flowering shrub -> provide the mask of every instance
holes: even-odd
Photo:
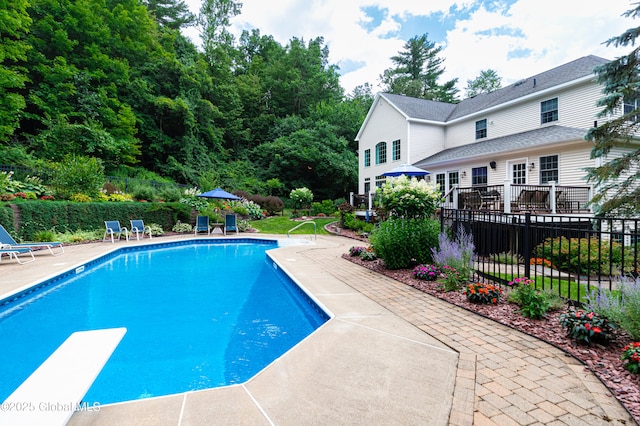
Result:
[[[402,175],[386,181],[377,192],[380,196],[381,204],[383,208],[390,216],[406,218],[422,219],[431,217],[438,207],[443,197],[435,184]]]
[[[354,257],[356,256],[360,256],[360,253],[363,253],[361,252],[366,251],[366,248],[361,246],[352,246],[349,250],[349,254]]]
[[[449,291],[456,291],[460,289],[468,280],[468,279],[459,273],[455,268],[448,265],[443,265],[441,271],[443,275],[442,281],[441,281],[443,289],[448,292]]]
[[[572,307],[560,316],[560,322],[562,327],[566,329],[569,336],[576,341],[582,343],[589,343],[594,342],[607,343],[611,331],[611,327],[608,321],[604,318],[593,312],[587,312],[583,310],[576,310]]]
[[[473,303],[484,304],[497,304],[502,294],[502,289],[499,287],[491,284],[483,283],[472,283],[467,286],[466,292],[466,296],[469,301]]]
[[[55,199],[55,197],[51,195],[45,195],[40,198],[42,200],[47,200],[54,201]]]
[[[627,345],[623,348],[623,352],[620,359],[624,361],[624,367],[629,371],[634,374],[640,374],[640,342],[632,342]]]
[[[360,252],[359,257],[363,260],[368,261],[372,261],[376,259],[377,257],[375,253],[371,247],[369,247],[362,251]]]
[[[466,283],[472,271],[472,259],[475,248],[473,241],[473,236],[464,232],[461,227],[455,240],[450,239],[446,233],[440,233],[438,237],[438,248],[431,248],[434,263],[441,265],[448,265],[460,273],[461,284]]]
[[[529,285],[534,284],[534,281],[526,277],[518,277],[507,283],[509,284],[506,284],[511,287],[516,287],[520,285]]]
[[[413,272],[414,278],[430,281],[437,280],[441,272],[440,268],[436,265],[430,264],[425,265],[421,264],[414,268]]]
[[[115,192],[107,196],[107,200],[109,201],[120,202],[133,201],[132,195],[120,193]]]
[[[543,258],[537,257],[533,257],[535,258],[531,258],[530,263],[532,265],[541,265],[547,267],[552,267],[552,264],[550,260]]]
[[[604,289],[593,289],[590,293],[586,295],[586,301],[585,308],[593,311],[619,326],[623,330],[634,340],[638,341],[640,338],[640,277],[636,278],[625,276],[616,279],[614,286],[617,290],[614,292]]]
[[[17,198],[27,199],[27,194],[24,192],[17,192],[13,194]]]
[[[303,207],[308,205],[312,202],[313,198],[313,194],[311,190],[305,187],[301,187],[303,188],[299,188],[293,189],[290,193],[290,199],[294,201],[294,211],[297,206]]]

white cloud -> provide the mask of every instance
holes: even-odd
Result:
[[[640,22],[620,16],[633,5],[627,0],[582,0],[578,2],[562,2],[558,0],[518,0],[508,9],[488,11],[482,7],[468,17],[462,17],[447,31],[446,40],[434,40],[443,46],[442,56],[446,70],[444,79],[458,78],[461,94],[467,80],[477,77],[481,70],[491,68],[497,71],[505,85],[517,80],[590,54],[612,59],[627,51],[604,47],[602,43],[631,27],[640,26]],[[341,82],[348,94],[355,86],[369,82],[378,90],[378,76],[392,65],[390,57],[399,53],[406,40],[388,36],[399,29],[398,17],[425,16],[435,12],[448,14],[454,4],[459,11],[478,2],[470,1],[440,0],[434,1],[412,0],[280,0],[273,2],[261,0],[243,0],[242,14],[232,19],[232,32],[238,36],[243,29],[258,28],[263,35],[270,35],[284,46],[293,37],[303,38],[307,41],[321,35],[329,48],[331,64],[364,63],[365,67],[343,74]],[[370,21],[360,9],[364,7],[388,8],[389,13],[376,28],[367,31],[362,24]],[[200,0],[186,0],[193,11],[198,11]],[[194,40],[197,36],[197,31],[190,30],[189,34]],[[493,7],[504,3],[495,0]],[[424,32],[433,33],[426,27]]]
[[[603,44],[607,39],[618,35],[634,24],[632,20],[619,16],[630,7],[629,1],[611,0],[607,3],[594,0],[583,0],[578,7],[557,10],[558,0],[520,0],[511,7],[507,15],[497,12],[491,12],[481,9],[465,20],[457,21],[456,26],[447,33],[446,47],[443,51],[448,79],[458,77],[461,90],[468,80],[477,77],[481,70],[491,68],[497,71],[505,85],[587,55],[592,54],[610,59],[625,53],[625,49],[614,49]],[[511,30],[498,35],[482,35],[496,29]],[[514,52],[527,52],[522,56],[514,56]]]

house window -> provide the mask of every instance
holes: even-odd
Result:
[[[550,123],[548,122],[558,121],[558,98],[553,99],[541,102],[541,124]]]
[[[380,188],[386,181],[386,177],[381,175],[375,177],[375,184],[376,188]]]
[[[365,178],[364,187],[364,191],[367,195],[370,192],[371,186],[370,178]]]
[[[376,145],[376,164],[383,164],[387,162],[387,146],[386,142],[381,142]]]
[[[540,184],[546,184],[552,181],[557,182],[559,178],[558,155],[552,155],[550,156],[540,157],[539,164],[540,162]]]
[[[638,97],[625,97],[623,101],[623,114],[625,115],[632,114],[633,112],[638,110],[639,106],[639,102]],[[637,114],[635,115],[630,115],[625,121],[632,122],[637,122],[640,118]]]
[[[472,186],[477,186],[479,185],[486,186],[488,182],[488,177],[487,166],[483,167],[472,168]]]
[[[401,155],[401,151],[400,140],[394,140],[392,144],[392,161],[395,161],[400,160]]]
[[[364,167],[369,167],[371,163],[371,151],[372,150],[368,149],[364,151]]]
[[[436,175],[436,183],[441,194],[444,196],[446,188],[446,183],[445,176],[444,172]]]
[[[476,121],[475,125],[476,129],[476,140],[479,139],[486,138],[487,136],[487,121],[488,120],[484,119],[482,120]]]
[[[518,163],[512,165],[512,183],[515,184],[526,184],[526,163]]]

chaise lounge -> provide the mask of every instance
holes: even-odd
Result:
[[[32,249],[45,248],[55,257],[64,253],[63,242],[38,242],[18,243],[7,231],[1,224],[0,226],[0,245],[5,249],[20,249],[22,248],[32,250]]]
[[[16,261],[20,264],[24,264],[29,263],[35,261],[35,258],[32,251],[28,248],[10,249],[12,248],[2,248],[0,251],[0,260],[2,255],[3,254],[7,254],[10,259],[15,256]],[[20,261],[19,254],[29,253],[31,257],[31,260],[24,261]]]

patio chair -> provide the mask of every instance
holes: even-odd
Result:
[[[143,220],[135,219],[137,220],[130,220],[130,231],[132,235],[135,233],[136,239],[140,240],[141,236],[143,239],[146,232],[151,240],[152,238],[152,234],[150,226],[145,226]]]
[[[10,258],[15,257],[16,261],[20,264],[24,264],[29,263],[35,261],[35,258],[31,249],[27,248],[2,248],[0,251],[0,260],[2,255],[3,254],[7,254]],[[19,254],[29,253],[32,259],[25,261],[20,261]]]
[[[129,235],[128,231],[126,227],[121,227],[119,221],[105,221],[105,225],[106,229],[103,238],[103,242],[107,242],[107,236],[110,236],[111,242],[114,243],[114,237],[117,236],[118,240],[121,238],[122,234],[124,234],[127,241],[129,241]]]
[[[235,231],[237,235],[239,232],[237,225],[237,218],[236,214],[226,214],[225,217],[224,235],[226,235],[227,231]]]
[[[0,244],[2,248],[13,249],[18,249],[22,248],[29,249],[44,248],[48,249],[53,256],[57,256],[64,253],[63,242],[30,242],[20,243],[16,242],[10,234],[6,230],[1,224],[0,226]]]
[[[194,228],[194,235],[196,235],[200,232],[206,232],[208,236],[210,234],[209,217],[207,216],[197,216],[197,219],[196,224]]]
[[[463,194],[463,209],[474,210],[479,210],[482,205],[482,198],[479,190],[473,190],[475,191],[468,192]]]

